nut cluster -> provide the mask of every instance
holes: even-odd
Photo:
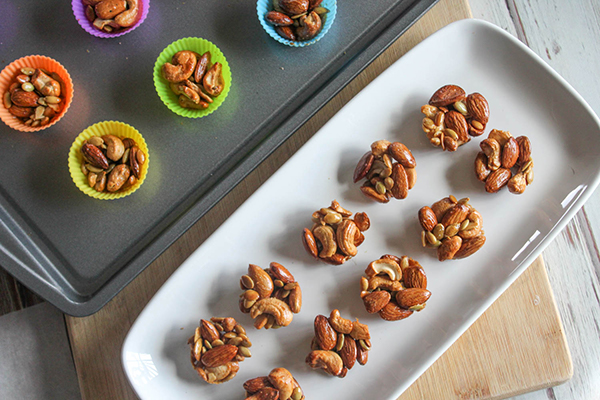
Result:
[[[211,53],[208,51],[201,55],[192,51],[184,50],[174,54],[171,61],[163,64],[162,71],[162,75],[169,83],[170,88],[179,98],[179,105],[184,108],[199,109],[207,109],[214,98],[218,96],[223,92],[225,83],[222,73],[222,64],[218,62],[211,63]]]
[[[302,305],[302,294],[300,286],[295,280],[293,276],[285,267],[278,263],[272,262],[269,269],[263,269],[251,263],[248,268],[248,274],[241,277],[240,285],[244,293],[240,295],[239,308],[244,313],[249,313],[254,320],[255,328],[275,329],[289,325],[292,321],[294,313],[299,313]]]
[[[283,368],[275,368],[270,372],[268,376],[263,376],[248,380],[242,385],[246,391],[246,400],[301,400],[305,399],[304,393],[297,381],[287,369]]]
[[[323,0],[273,0],[273,10],[268,12],[265,16],[266,21],[274,25],[277,33],[284,38],[293,41],[302,41],[309,40],[317,36],[321,29],[327,14],[330,11],[320,5]]]
[[[390,198],[403,199],[408,196],[408,192],[415,185],[417,177],[416,172],[416,162],[411,152],[404,144],[397,142],[392,143],[386,140],[378,140],[371,145],[371,150],[363,155],[359,161],[355,169],[353,179],[355,183],[365,178],[368,180],[361,186],[361,190],[365,196],[373,200],[383,203],[389,202]]]
[[[89,186],[100,192],[115,192],[127,190],[136,184],[141,174],[141,169],[146,160],[146,155],[137,145],[133,139],[129,138],[122,139],[114,135],[106,135],[101,137],[93,136],[84,141],[80,150],[83,158],[81,165],[81,170],[87,177]]]
[[[494,129],[490,133],[487,139],[483,140],[480,144],[482,151],[478,153],[474,165],[477,178],[481,181],[485,181],[485,189],[487,192],[494,193],[498,191],[503,187],[507,185],[510,192],[516,194],[522,194],[525,190],[527,186],[533,182],[533,161],[531,155],[531,143],[527,136],[522,136],[515,138],[507,131],[503,131]],[[517,170],[513,176],[511,168]]]
[[[9,86],[9,90],[3,94],[3,102],[6,109],[26,125],[31,127],[44,126],[50,123],[53,118],[59,114],[62,108],[62,97],[64,85],[58,74],[39,69],[25,67],[20,69],[20,74],[15,77],[15,81]]]
[[[252,344],[246,335],[246,330],[231,317],[221,318],[214,317],[209,321],[200,319],[200,326],[196,328],[195,333],[188,341],[191,348],[191,362],[194,368],[207,383],[214,384],[223,383],[235,377],[239,369],[238,363],[251,356],[250,348]]]
[[[423,206],[418,213],[418,218],[423,230],[421,234],[422,246],[436,248],[439,261],[463,258],[470,256],[481,248],[486,240],[483,229],[483,222],[481,214],[469,203],[469,197],[457,201],[455,197],[451,195],[436,202],[431,207]]]
[[[370,263],[365,271],[366,277],[362,276],[360,281],[361,291],[361,297],[368,313],[378,313],[382,319],[389,321],[401,320],[410,316],[414,311],[422,311],[431,295],[427,288],[427,280],[424,270],[418,262],[406,256],[399,257],[391,255],[386,255]]]
[[[351,369],[357,361],[361,365],[365,365],[368,359],[368,352],[371,347],[370,337],[368,326],[357,321],[352,321],[341,317],[339,310],[334,309],[328,318],[320,314],[315,318],[314,325],[315,336],[311,344],[311,351],[306,358],[306,362],[312,369],[322,369],[332,376],[345,377],[349,369]]]
[[[458,147],[470,141],[470,136],[479,136],[483,133],[489,118],[489,105],[484,96],[478,93],[474,93],[467,95],[461,87],[454,85],[446,85],[437,90],[432,96],[428,104],[421,107],[421,111],[425,116],[422,122],[422,127],[432,145],[450,151],[456,151]]]
[[[109,33],[115,33],[123,29],[129,28],[137,22],[141,13],[140,4],[141,0],[82,0],[85,7],[85,13],[86,17],[96,29]]]
[[[304,246],[307,252],[314,257],[322,260],[329,264],[338,265],[342,264],[357,254],[357,248],[364,240],[363,232],[369,229],[370,225],[370,221],[366,213],[356,213],[351,220],[352,212],[342,208],[336,200],[333,200],[331,206],[314,212],[312,216],[313,224],[312,229],[304,229],[302,237]]]

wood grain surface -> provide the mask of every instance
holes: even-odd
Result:
[[[466,1],[442,0],[381,56],[253,172],[153,263],[135,280],[98,313],[86,318],[66,318],[83,399],[136,399],[119,364],[122,343],[130,326],[152,296],[177,267],[250,195],[352,97],[409,49],[440,28],[453,21],[471,16]],[[424,375],[403,395],[402,399],[475,398],[505,397],[526,390],[555,384],[570,377],[570,367],[568,351],[541,260],[525,272],[479,321]],[[520,367],[515,367],[514,361],[522,361]],[[548,352],[555,353],[556,357],[548,357]]]

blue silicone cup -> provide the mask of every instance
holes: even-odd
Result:
[[[277,33],[274,26],[266,21],[265,16],[268,12],[273,10],[272,0],[257,0],[257,15],[260,23],[266,32],[274,39],[280,43],[293,47],[305,47],[317,42],[327,33],[334,22],[337,10],[337,5],[336,0],[323,0],[320,6],[327,8],[330,11],[323,17],[324,22],[321,30],[317,36],[310,40],[304,41],[292,41],[284,38]]]

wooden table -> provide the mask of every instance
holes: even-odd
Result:
[[[136,399],[121,369],[119,354],[122,341],[135,318],[166,279],[230,214],[354,95],[409,49],[431,33],[450,22],[470,16],[466,0],[441,0],[439,4],[308,122],[104,308],[95,315],[85,318],[66,318],[83,399]],[[511,287],[401,398],[406,399],[429,398],[491,398],[518,394],[516,387],[538,388],[556,384],[571,376],[562,328],[557,324],[552,293],[548,288],[544,266],[538,260]],[[556,398],[596,398],[600,390],[600,336],[598,329],[600,318],[598,254],[595,239],[598,225],[589,221],[600,221],[600,215],[594,207],[600,200],[600,195],[595,195],[558,238],[549,246],[544,255],[574,358],[575,372],[573,380],[564,385],[525,396],[529,399]],[[489,20],[517,35],[541,55],[573,84],[598,112],[600,108],[600,82],[597,76],[600,40],[583,41],[583,33],[573,36],[568,43],[552,32],[549,23],[558,15],[555,10],[552,19],[538,19],[553,12],[536,3],[524,5],[496,0],[474,0],[472,5],[476,16]],[[18,309],[40,301],[5,275],[0,277],[1,292],[10,296],[0,296],[0,310]],[[550,357],[545,347],[527,346],[539,337],[540,332],[527,332],[528,306],[540,321],[547,321],[546,331],[551,339],[536,344],[550,344],[560,357]],[[579,54],[590,74],[580,74],[588,79],[583,83],[561,71],[560,67],[572,72],[582,68],[561,57],[561,53],[569,53],[572,43],[587,47],[587,53]],[[532,292],[538,296],[523,304],[523,308],[513,312],[505,306],[521,301]],[[578,31],[592,31],[598,27],[582,24],[572,27]],[[587,11],[582,7],[570,7],[569,12],[576,15]],[[508,344],[517,345],[510,352],[498,353],[497,349],[506,348]],[[532,374],[531,365],[542,365],[542,370]],[[522,365],[522,369],[505,371],[515,364]],[[549,378],[542,385],[539,381],[540,376]],[[550,305],[539,312],[540,304]],[[505,329],[496,329],[507,321]],[[592,21],[583,15],[581,21]],[[588,57],[595,51],[595,58]]]

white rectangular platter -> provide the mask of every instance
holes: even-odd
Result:
[[[225,222],[166,282],[134,323],[123,346],[122,361],[131,384],[141,399],[242,399],[244,394],[242,385],[247,379],[267,375],[275,366],[289,368],[302,387],[308,399],[395,399],[421,374],[487,309],[543,250],[583,204],[599,183],[600,121],[583,99],[533,52],[499,28],[478,20],[464,20],[452,24],[429,37],[381,74],[338,113]],[[427,274],[431,298],[423,311],[401,321],[387,322],[366,312],[359,296],[359,279],[369,262],[387,253],[410,256],[421,263]],[[491,117],[485,133],[451,153],[432,147],[421,129],[421,107],[436,89],[451,82],[464,88],[467,93],[480,92],[489,100]],[[250,262],[267,268],[271,261],[280,262],[294,274],[304,293],[303,309],[287,328],[256,331],[249,316],[238,311],[239,279]],[[417,210],[449,195],[468,197],[483,216],[487,242],[474,256],[461,260],[438,262],[435,251],[421,247]],[[208,385],[201,380],[191,366],[186,342],[201,318],[208,319],[212,316],[232,316],[249,329],[253,356],[241,363],[237,377],[224,385]],[[372,346],[366,366],[356,365],[343,380],[310,369],[303,361],[310,350],[315,315],[328,315],[336,307],[347,318],[358,318],[369,326]],[[505,189],[495,194],[486,193],[482,183],[475,178],[473,164],[481,140],[494,128],[510,131],[514,136],[527,135],[532,143],[536,179],[523,195],[513,195]],[[410,148],[417,161],[418,180],[407,199],[381,204],[368,201],[352,181],[354,166],[372,142],[381,139],[402,142]],[[339,267],[316,262],[305,252],[300,239],[302,228],[311,226],[310,214],[322,207],[327,207],[334,198],[352,212],[367,212],[372,224],[356,257]]]

